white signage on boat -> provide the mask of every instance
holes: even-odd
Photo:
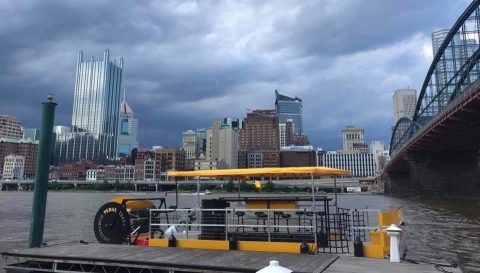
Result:
[[[347,187],[347,192],[361,192],[361,187]]]

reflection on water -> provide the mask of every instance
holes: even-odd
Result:
[[[385,208],[392,204],[403,206],[405,211],[406,228],[408,232],[408,258],[419,260],[431,261],[440,260],[463,265],[465,272],[475,272],[480,266],[480,201],[432,200],[424,201],[396,198],[378,195],[340,195],[339,200],[339,206],[349,208]],[[93,230],[93,219],[98,208],[118,193],[84,192],[77,193],[67,192],[50,192],[48,196],[47,215],[45,223],[45,230],[44,241],[51,244],[57,241],[95,241]],[[26,247],[28,235],[32,197],[32,192],[0,192],[0,252],[16,248]],[[196,205],[197,199],[195,195],[181,195],[180,200],[180,207],[190,207]],[[157,197],[158,195],[150,193],[129,193],[129,195]],[[173,194],[169,194],[167,198],[167,204],[171,205],[175,203],[175,198]],[[210,199],[213,195],[201,197]]]

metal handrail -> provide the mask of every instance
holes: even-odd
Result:
[[[284,230],[295,229],[303,229],[303,234],[312,235],[316,245],[318,237],[313,235],[318,232],[317,225],[317,213],[322,211],[305,208],[299,209],[249,209],[237,208],[215,209],[205,209],[197,208],[191,209],[186,208],[182,209],[150,209],[150,224],[149,229],[151,234],[152,227],[169,227],[173,225],[184,228],[187,239],[191,228],[214,227],[225,227],[225,240],[235,230],[252,228],[259,233],[266,233],[270,242],[272,234],[279,234],[280,230]],[[251,224],[253,223],[240,223],[235,212],[242,211],[247,213],[252,212],[262,212],[268,216],[264,219],[265,223]],[[199,218],[203,217],[203,212],[224,212],[224,223],[203,223]],[[172,222],[156,222],[152,216],[156,213],[176,214]],[[286,213],[293,212],[289,218],[292,224],[280,224],[281,216],[275,216],[274,213],[279,211]],[[257,221],[261,218],[252,214],[242,216],[247,221]],[[195,212],[197,217],[198,222],[191,222],[187,214]],[[301,210],[304,214],[295,218],[293,213]],[[297,219],[304,222],[301,225],[295,224]],[[309,211],[313,214],[306,215]],[[184,215],[179,217],[179,213]]]

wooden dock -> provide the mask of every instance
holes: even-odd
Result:
[[[147,247],[122,245],[110,245],[94,243],[83,244],[77,243],[59,245],[39,248],[16,250],[1,253],[6,260],[6,273],[23,272],[139,272],[147,272],[153,273],[160,272],[255,272],[267,266],[271,260],[276,260],[283,266],[300,273],[316,273],[377,272],[400,273],[419,272],[423,273],[438,272],[432,264],[391,263],[387,260],[323,254],[314,255],[262,252],[227,251],[219,250]],[[461,272],[460,268],[448,268],[448,272]]]

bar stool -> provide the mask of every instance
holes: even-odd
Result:
[[[322,211],[318,211],[316,212],[317,216],[317,227],[318,225],[318,221],[320,221],[320,229],[323,229],[324,227],[324,219],[326,215],[326,213]]]
[[[289,234],[289,218],[291,218],[291,215],[289,214],[282,214],[281,217],[286,220],[287,230],[287,234]]]
[[[242,230],[243,234],[245,232],[244,228],[243,224],[244,226],[244,218],[245,212],[243,211],[236,211],[235,213],[237,216],[237,226],[236,231],[240,230],[239,229],[238,225],[240,225],[240,218],[241,220]]]
[[[314,212],[310,211],[309,211],[304,214],[308,217],[309,217],[310,225],[311,226],[310,230],[312,233],[313,229],[313,218]]]
[[[279,230],[279,229],[278,225],[280,224],[280,218],[285,214],[281,211],[274,211],[274,227],[275,225],[274,231],[278,232]]]
[[[318,238],[318,243],[320,247],[328,247],[328,239],[326,221],[327,221],[326,217],[326,213],[323,211],[319,211],[315,214],[317,214],[317,228],[318,226],[318,221],[320,221],[320,226],[319,224],[320,230],[320,231],[317,238]]]
[[[259,220],[262,219],[263,221],[263,226],[264,226],[263,228],[266,233],[266,230],[265,223],[267,216],[268,215],[263,212],[256,212],[254,213],[257,217],[257,227],[253,229],[256,230],[258,230]]]
[[[298,223],[299,229],[298,227],[298,232],[300,232],[301,228],[300,229],[301,223],[301,217],[304,216],[304,211],[296,211],[295,214],[297,215],[298,219]]]

